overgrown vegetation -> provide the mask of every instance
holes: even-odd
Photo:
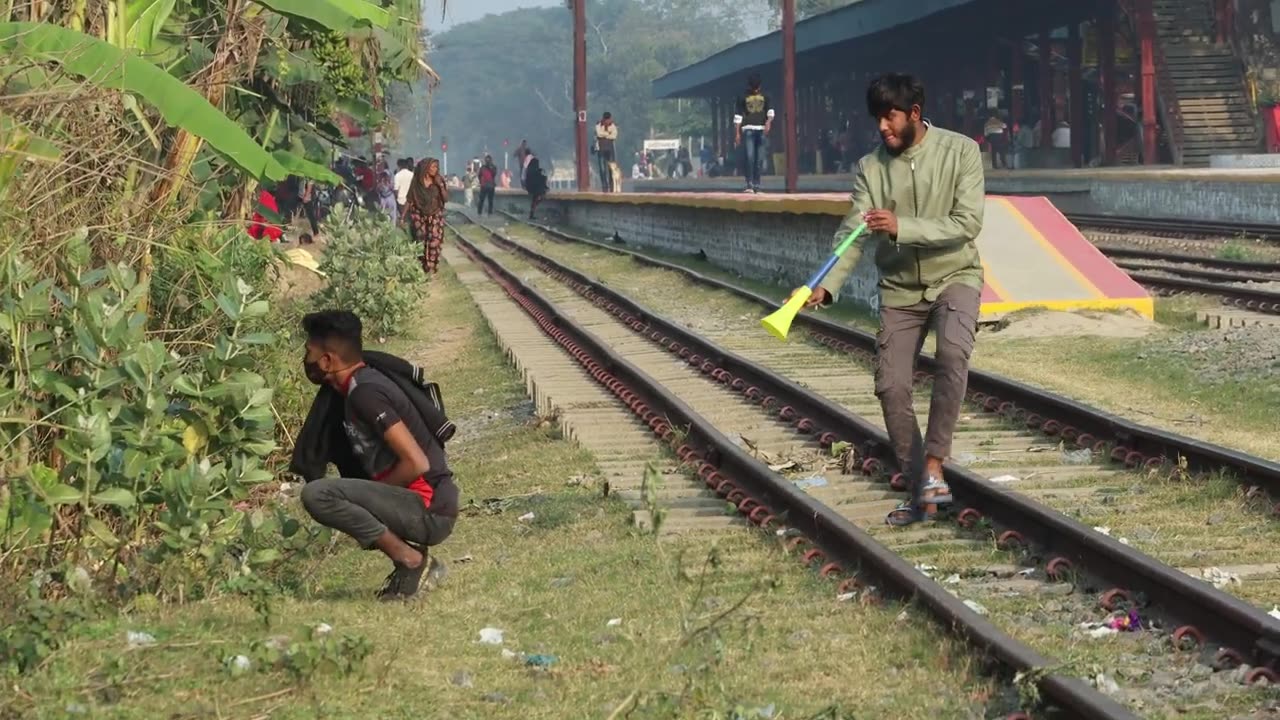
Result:
[[[359,314],[369,338],[384,339],[401,333],[406,319],[420,297],[425,280],[420,261],[421,248],[414,245],[403,230],[392,225],[382,218],[359,218],[351,224],[334,228],[328,234],[328,248],[319,268],[328,277],[328,283],[320,294],[320,303],[326,306],[348,309]]]
[[[385,120],[379,108],[393,85],[430,73],[422,56],[421,0],[257,0],[220,4],[200,0],[18,0],[0,10],[0,370],[0,652],[0,673],[31,671],[101,618],[124,609],[141,612],[221,594],[244,595],[269,623],[274,595],[299,585],[328,547],[329,533],[271,502],[278,470],[312,392],[299,377],[296,323],[308,301],[276,292],[284,266],[272,246],[249,238],[242,227],[257,186],[295,175],[332,179],[328,164],[342,125],[374,129]],[[369,654],[364,640],[356,637],[300,638],[274,655],[250,652],[257,666],[284,670],[298,681],[325,666],[349,673]],[[377,317],[389,329],[409,311],[402,299]],[[359,257],[350,261],[353,272],[370,272]]]

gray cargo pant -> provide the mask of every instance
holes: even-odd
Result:
[[[880,401],[889,438],[900,468],[912,480],[922,480],[924,468],[912,462],[912,445],[920,430],[914,409],[912,382],[916,359],[931,328],[935,332],[937,343],[935,355],[937,365],[924,444],[925,455],[945,459],[950,455],[953,435],[965,395],[969,360],[973,351],[981,291],[961,284],[952,284],[944,289],[934,303],[924,301],[908,307],[882,307],[876,365],[875,392]]]
[[[301,500],[308,513],[319,523],[353,537],[363,548],[370,549],[384,532],[389,530],[403,541],[422,547],[438,545],[452,533],[456,518],[432,514],[423,504],[422,496],[408,489],[362,479],[324,478],[307,483],[301,491]]]

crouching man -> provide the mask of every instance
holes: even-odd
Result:
[[[443,580],[446,566],[434,557],[428,558],[428,547],[440,544],[452,533],[459,508],[459,490],[449,469],[442,441],[430,431],[426,419],[406,392],[405,385],[366,363],[363,350],[361,320],[350,311],[326,311],[309,314],[302,321],[307,336],[303,368],[309,381],[333,389],[340,404],[318,410],[316,405],[299,435],[295,465],[300,455],[315,454],[315,447],[334,444],[330,425],[340,424],[350,447],[331,452],[341,474],[361,477],[327,477],[309,481],[300,495],[305,509],[317,522],[353,537],[364,549],[379,549],[395,565],[378,596],[381,600],[405,599],[417,594],[425,572],[428,590]],[[346,453],[347,463],[339,460]]]

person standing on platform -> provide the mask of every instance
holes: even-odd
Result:
[[[931,125],[922,117],[926,94],[922,83],[910,75],[888,74],[873,81],[867,90],[868,111],[878,121],[881,146],[861,159],[855,168],[851,210],[835,234],[837,244],[864,221],[879,244],[874,255],[879,274],[880,316],[875,382],[893,452],[912,489],[912,500],[892,511],[885,520],[891,525],[906,525],[932,518],[939,508],[952,502],[952,493],[942,474],[966,390],[969,360],[973,349],[984,276],[976,240],[984,225],[985,181],[981,152],[975,140]],[[913,405],[913,375],[917,356],[931,327],[936,336],[935,373],[926,436],[922,438]],[[810,308],[831,304],[863,254],[860,242],[849,249],[808,301]]]
[[[478,166],[478,162],[474,165],[469,163],[463,180],[464,188],[464,203],[467,207],[471,207],[475,200],[479,187]]]
[[[520,188],[525,189],[524,180],[523,167],[526,155],[529,151],[527,140],[522,140],[520,144],[513,153],[518,167],[521,168],[520,176]]]
[[[531,203],[529,219],[534,220],[536,209],[545,197],[548,191],[548,183],[547,178],[535,153],[530,149],[526,148],[523,155],[521,179],[522,185],[531,198]]]
[[[997,169],[1002,166],[1009,170],[1007,131],[1007,126],[997,113],[992,113],[984,125],[984,135],[990,148],[992,169]]]
[[[488,214],[492,216],[498,175],[498,171],[491,155],[486,154],[478,173],[480,189],[477,214],[484,214],[486,199],[488,203]]]
[[[611,112],[604,112],[601,121],[595,126],[596,144],[596,150],[602,190],[609,193],[614,192],[614,177],[615,149],[618,136],[618,126],[613,122]]]
[[[748,88],[744,95],[738,99],[734,117],[735,133],[735,145],[743,146],[746,164],[746,186],[744,192],[758,193],[760,189],[761,174],[764,161],[765,139],[771,130],[772,122],[775,114],[768,97],[761,89],[761,80],[759,74],[752,74],[748,79]]]

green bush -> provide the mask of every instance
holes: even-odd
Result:
[[[420,263],[421,249],[415,246],[402,231],[380,218],[363,217],[350,225],[335,227],[330,231],[328,248],[319,268],[328,276],[328,285],[317,294],[316,302],[324,307],[352,311],[362,318],[366,337],[382,339],[401,333],[427,282]]]
[[[142,592],[181,597],[197,596],[218,577],[247,573],[276,564],[284,552],[307,547],[312,537],[286,518],[251,517],[243,503],[254,488],[273,479],[264,462],[276,449],[273,391],[260,371],[259,349],[274,346],[275,336],[263,330],[271,307],[259,289],[225,272],[210,305],[221,316],[219,332],[196,343],[167,343],[148,331],[148,317],[137,308],[149,290],[124,263],[95,267],[87,242],[72,239],[59,255],[54,277],[42,277],[15,247],[0,256],[0,433],[9,482],[0,486],[0,551],[17,561],[6,570],[56,567],[89,569],[95,580],[131,595]]]

